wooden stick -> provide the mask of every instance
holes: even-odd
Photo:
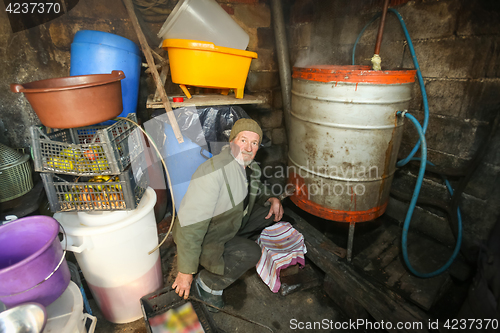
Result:
[[[167,63],[165,63],[162,68],[160,76],[160,79],[163,85],[165,84],[166,79],[169,69],[169,64]],[[161,98],[159,90],[157,89],[154,95],[153,100],[155,102],[159,102]]]
[[[152,49],[151,48],[152,55],[162,64],[167,62],[167,59],[166,59],[161,56],[156,52]]]
[[[132,0],[122,0],[128,12],[134,28],[139,39],[142,49],[147,61],[149,67],[153,76],[157,89],[159,92],[165,109],[171,125],[175,135],[179,143],[183,143],[184,141],[170,104],[168,97],[161,82],[160,76],[158,72],[153,58],[152,51],[149,46],[143,33],[134,10]]]

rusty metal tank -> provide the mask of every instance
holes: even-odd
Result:
[[[395,166],[403,132],[403,118],[396,115],[397,111],[403,111],[408,109],[415,78],[416,70],[372,71],[369,66],[317,66],[305,68],[293,67],[293,74],[288,164],[289,185],[295,186],[296,192],[290,199],[300,208],[314,215],[328,220],[353,223],[373,220],[384,213],[388,203],[390,187],[396,167]]]

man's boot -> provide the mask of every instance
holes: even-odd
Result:
[[[219,291],[211,290],[200,278],[198,274],[195,281],[196,286],[196,290],[199,298],[205,302],[218,308],[224,308],[224,302],[222,296],[222,290]],[[219,310],[208,305],[207,308],[210,312],[215,312],[213,313],[219,312]]]

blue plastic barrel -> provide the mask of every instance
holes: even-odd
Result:
[[[124,117],[130,113],[136,113],[138,99],[141,62],[140,51],[137,45],[128,39],[117,35],[101,31],[85,30],[81,30],[75,34],[71,48],[71,59],[70,76],[109,73],[114,70],[122,70],[125,74],[126,78],[121,81],[122,91],[123,111],[119,116]],[[115,121],[107,121],[100,124],[109,125]]]
[[[189,139],[188,137],[184,136],[184,143],[179,143],[170,124],[166,123],[164,125],[165,139],[162,154],[166,163],[172,184],[171,191],[173,192],[175,203],[175,209],[178,210],[189,185],[192,176],[198,167],[209,158],[212,157],[212,154]]]

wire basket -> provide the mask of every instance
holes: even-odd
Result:
[[[82,176],[78,177],[66,175],[59,175],[51,173],[40,173],[47,195],[50,206],[51,212],[90,211],[101,211],[132,210],[136,208],[143,196],[149,184],[149,180],[147,172],[133,172],[133,168],[131,166],[119,175]]]
[[[127,168],[130,162],[144,152],[144,146],[141,134],[134,124],[125,120],[120,120],[110,126],[93,126],[60,130],[47,134],[47,128],[31,126],[32,151],[35,171],[85,176],[110,175],[117,175]],[[137,116],[132,112],[126,117],[135,122]]]
[[[11,148],[0,143],[0,202],[5,202],[19,197],[29,192],[33,187],[32,170],[29,161],[29,155],[22,154]]]

